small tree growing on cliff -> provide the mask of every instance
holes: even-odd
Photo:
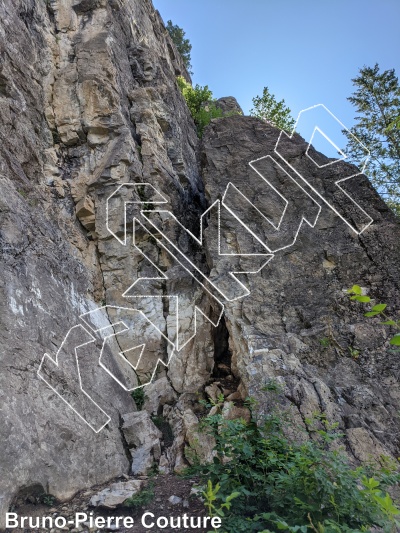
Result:
[[[264,87],[262,96],[256,96],[252,100],[254,107],[250,112],[250,115],[259,118],[268,122],[274,126],[291,133],[295,125],[295,121],[291,115],[291,109],[285,105],[285,100],[277,101],[274,95],[270,94],[268,87]]]
[[[174,25],[170,19],[167,22],[166,28],[171,38],[178,50],[181,55],[186,68],[190,73],[192,68],[191,63],[191,52],[192,46],[190,43],[189,39],[185,38],[185,32],[182,28],[177,25]]]

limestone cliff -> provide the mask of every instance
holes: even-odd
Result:
[[[1,217],[1,391],[0,514],[2,518],[12,499],[21,489],[38,486],[60,498],[67,498],[82,487],[105,481],[128,471],[130,458],[120,431],[121,415],[136,410],[133,400],[98,364],[95,353],[82,354],[80,368],[85,387],[112,419],[107,428],[96,434],[36,374],[44,353],[55,355],[69,329],[77,324],[80,315],[105,303],[120,304],[122,294],[130,285],[137,269],[133,250],[118,245],[106,230],[105,199],[123,182],[151,182],[167,196],[175,211],[185,210],[189,222],[202,208],[202,185],[195,154],[198,141],[193,122],[175,82],[176,75],[187,74],[158,14],[148,1],[78,1],[10,0],[0,6],[1,36],[0,120],[2,125],[0,150]],[[205,340],[184,357],[193,358],[192,375],[176,372],[177,389],[196,386],[207,377],[213,363],[211,335],[204,335]],[[165,324],[162,302],[154,302],[154,314],[161,309],[160,320]],[[107,313],[102,314],[103,325],[109,324]],[[166,348],[161,344],[157,349],[163,354]]]
[[[247,163],[272,154],[280,131],[254,118],[235,116],[213,121],[200,144],[192,118],[175,81],[178,74],[190,79],[160,17],[148,0],[5,0],[0,6],[0,118],[1,122],[0,169],[1,360],[0,395],[0,517],[20,491],[40,488],[64,500],[81,489],[126,473],[149,452],[165,469],[178,470],[185,464],[184,442],[195,442],[197,394],[221,371],[239,390],[236,396],[255,395],[265,411],[271,399],[262,385],[274,378],[284,385],[281,402],[290,406],[300,425],[314,412],[325,412],[330,420],[340,422],[349,452],[361,460],[373,455],[398,453],[399,404],[398,359],[387,352],[387,333],[378,323],[366,324],[359,308],[352,306],[343,291],[357,281],[377,298],[400,308],[399,271],[399,225],[364,176],[349,180],[347,191],[372,218],[374,223],[359,235],[344,220],[357,227],[361,215],[352,202],[334,183],[357,172],[347,164],[317,167],[306,157],[307,145],[299,136],[281,143],[284,171],[264,159],[257,170]],[[316,224],[303,224],[295,243],[271,257],[261,242],[277,243],[282,235],[294,233],[291,225],[274,234],[264,218],[278,220],[284,206],[281,197],[273,194],[261,176],[268,176],[293,205],[294,221],[305,205]],[[128,420],[135,420],[136,405],[127,390],[144,382],[157,369],[153,383],[147,387],[144,409],[150,414],[163,414],[173,429],[172,441],[159,444],[160,435],[141,414],[141,435],[129,435]],[[53,359],[62,346],[63,368],[54,391],[37,374],[45,352]],[[309,190],[304,196],[294,184],[291,165],[312,182],[336,212]],[[137,339],[145,339],[146,357],[134,359],[136,374],[118,354],[138,346]],[[229,184],[234,186],[230,211],[213,202],[222,199]],[[258,272],[239,276],[252,295],[246,298],[230,272]],[[131,324],[136,333],[124,342],[119,323]],[[105,350],[102,367],[98,356],[107,332],[115,340]],[[204,222],[203,243],[199,238],[200,216],[210,207]],[[73,405],[88,402],[80,414],[69,407],[65,398]],[[349,347],[361,351],[358,360],[352,359]],[[257,202],[267,210],[260,220]],[[221,226],[213,222],[222,207]],[[321,347],[320,338],[330,338],[329,346]],[[78,334],[63,345],[69,331]],[[81,395],[86,390],[97,407]],[[100,432],[105,413],[111,418]],[[47,358],[48,369],[58,368]],[[92,420],[97,432],[85,422]]]

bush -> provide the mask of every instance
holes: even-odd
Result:
[[[45,505],[50,507],[52,506],[56,503],[56,499],[53,495],[44,493],[40,496],[39,501]]]
[[[197,126],[198,136],[201,138],[203,135],[205,127],[210,123],[212,119],[216,118],[220,118],[224,115],[221,109],[216,107],[216,105],[212,102],[206,104],[203,108],[200,109],[196,117],[195,121]]]
[[[333,440],[341,436],[322,416],[317,420],[320,429],[311,430],[313,438],[302,444],[289,441],[285,436],[282,428],[285,421],[282,415],[272,414],[259,423],[253,419],[250,424],[242,420],[225,420],[219,413],[204,418],[204,431],[211,432],[216,441],[217,456],[212,464],[205,465],[197,464],[190,468],[190,474],[200,475],[208,491],[217,485],[217,490],[213,497],[213,507],[219,509],[234,496],[234,504],[224,511],[222,530],[227,533],[252,532],[266,533],[276,531],[331,533],[367,531],[371,527],[381,527],[385,531],[394,531],[399,511],[386,491],[387,487],[399,482],[400,476],[387,458],[382,468],[369,466],[352,468],[343,452],[329,449]]]
[[[266,121],[270,123],[274,126],[291,133],[295,125],[295,121],[291,116],[291,109],[285,105],[285,100],[277,101],[274,95],[270,94],[268,87],[264,87],[262,96],[257,96],[252,99],[254,107],[250,112],[251,115]]]
[[[201,86],[197,84],[193,88],[181,75],[177,80],[178,85],[185,99],[197,128],[198,135],[201,139],[205,128],[212,119],[237,114],[237,112],[234,112],[224,115],[222,110],[216,106],[215,100],[212,97],[212,91],[207,86]]]

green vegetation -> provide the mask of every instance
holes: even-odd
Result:
[[[178,84],[178,85],[185,99],[197,128],[198,136],[202,137],[205,128],[213,118],[218,118],[223,116],[222,110],[216,107],[215,101],[212,97],[212,92],[207,85],[203,87],[197,84],[194,88],[181,76],[176,79]]]
[[[124,506],[139,509],[149,504],[154,498],[154,483],[150,483],[147,487],[143,489],[139,492],[133,495],[124,502]]]
[[[370,466],[352,468],[343,452],[331,444],[343,435],[336,431],[336,424],[330,425],[323,415],[316,416],[313,420],[306,420],[311,438],[302,443],[292,441],[285,436],[284,428],[289,423],[284,413],[272,412],[262,420],[256,420],[254,414],[251,422],[247,423],[243,420],[226,420],[219,414],[208,415],[203,421],[203,430],[212,434],[215,439],[217,456],[211,464],[196,464],[190,468],[189,473],[199,475],[204,485],[205,504],[210,514],[222,517],[222,527],[219,531],[226,533],[268,533],[277,531],[330,533],[367,531],[372,527],[377,527],[386,532],[395,531],[400,513],[386,489],[400,480],[396,467],[388,458],[381,458],[382,467]],[[280,394],[272,389],[272,394]]]
[[[345,150],[350,156],[352,161],[359,166],[365,156],[364,152],[353,135],[370,150],[371,156],[365,172],[391,208],[400,215],[400,87],[394,68],[381,72],[378,63],[373,67],[364,67],[359,70],[359,75],[352,80],[356,91],[348,99],[355,107],[357,113],[355,126],[350,129],[351,135],[344,131],[349,141]]]
[[[221,517],[225,517],[224,509],[230,511],[232,503],[231,505],[232,500],[240,496],[240,492],[234,492],[228,496],[223,499],[223,501],[220,500],[217,508],[216,503],[219,498],[218,494],[221,488],[218,482],[214,487],[211,480],[208,480],[206,489],[202,493],[207,511],[208,516],[212,517],[216,516]]]
[[[355,360],[357,360],[359,358],[360,354],[360,350],[353,348],[355,347],[349,346],[348,349],[351,357]]]
[[[380,316],[385,320],[380,324],[390,327],[394,328],[398,331],[390,341],[390,344],[396,346],[400,346],[400,319],[395,319],[392,317],[388,316],[386,312],[387,304],[374,304],[371,310],[365,313],[365,317],[375,317]],[[364,295],[361,286],[355,285],[350,289],[348,289],[348,293],[351,295],[350,298],[361,303],[371,303],[371,297]]]
[[[17,192],[24,198],[27,198],[28,197],[28,193],[23,189],[19,188],[17,188]]]
[[[144,390],[144,386],[142,386],[137,388],[131,392],[131,396],[135,402],[136,406],[139,411],[143,409],[144,404],[146,397]]]
[[[203,86],[197,85],[194,87],[181,76],[178,76],[177,81],[178,85],[184,97],[192,116],[196,126],[198,135],[201,139],[205,128],[212,119],[236,115],[240,113],[237,111],[232,111],[228,113],[223,113],[222,109],[218,108],[216,104],[216,100],[212,97],[212,92],[207,85]]]
[[[321,346],[325,348],[331,346],[331,339],[327,337],[325,337],[318,340],[320,341]]]
[[[50,507],[52,506],[56,503],[56,499],[53,495],[49,494],[42,494],[40,497],[39,501],[43,504]]]
[[[192,68],[191,61],[191,52],[192,46],[190,43],[189,39],[185,38],[185,31],[177,25],[174,25],[170,19],[167,22],[166,28],[171,38],[178,50],[188,71],[192,74],[191,69]]]
[[[295,125],[295,121],[291,115],[291,109],[285,105],[285,100],[277,101],[274,95],[270,94],[268,87],[264,87],[262,96],[257,96],[252,99],[254,107],[250,112],[251,115],[266,121],[286,132],[291,133]]]

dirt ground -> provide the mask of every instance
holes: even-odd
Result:
[[[165,474],[159,474],[148,478],[147,482],[148,486],[153,485],[154,495],[151,501],[142,508],[122,507],[112,510],[103,509],[90,507],[89,502],[92,495],[106,487],[99,486],[89,491],[81,491],[71,501],[58,504],[46,505],[42,503],[22,503],[10,510],[21,516],[35,517],[52,516],[62,516],[69,520],[73,520],[76,512],[92,513],[94,517],[127,516],[134,518],[134,525],[130,528],[119,527],[97,529],[84,526],[80,529],[74,529],[74,525],[70,525],[64,530],[54,528],[50,533],[57,533],[63,531],[95,533],[97,531],[118,531],[124,533],[142,533],[146,532],[157,533],[196,532],[205,533],[212,530],[211,526],[204,528],[184,528],[158,527],[146,528],[141,525],[142,515],[146,512],[152,512],[155,517],[148,516],[148,523],[155,522],[159,516],[172,517],[181,517],[185,514],[189,517],[205,517],[206,513],[203,503],[195,494],[191,494],[192,487],[199,481],[195,478],[186,479],[175,475]],[[41,529],[16,528],[6,530],[7,532],[22,533],[38,533],[38,531],[50,531]],[[173,504],[168,501],[172,495],[182,499],[179,503]],[[127,481],[123,477],[113,481]]]

